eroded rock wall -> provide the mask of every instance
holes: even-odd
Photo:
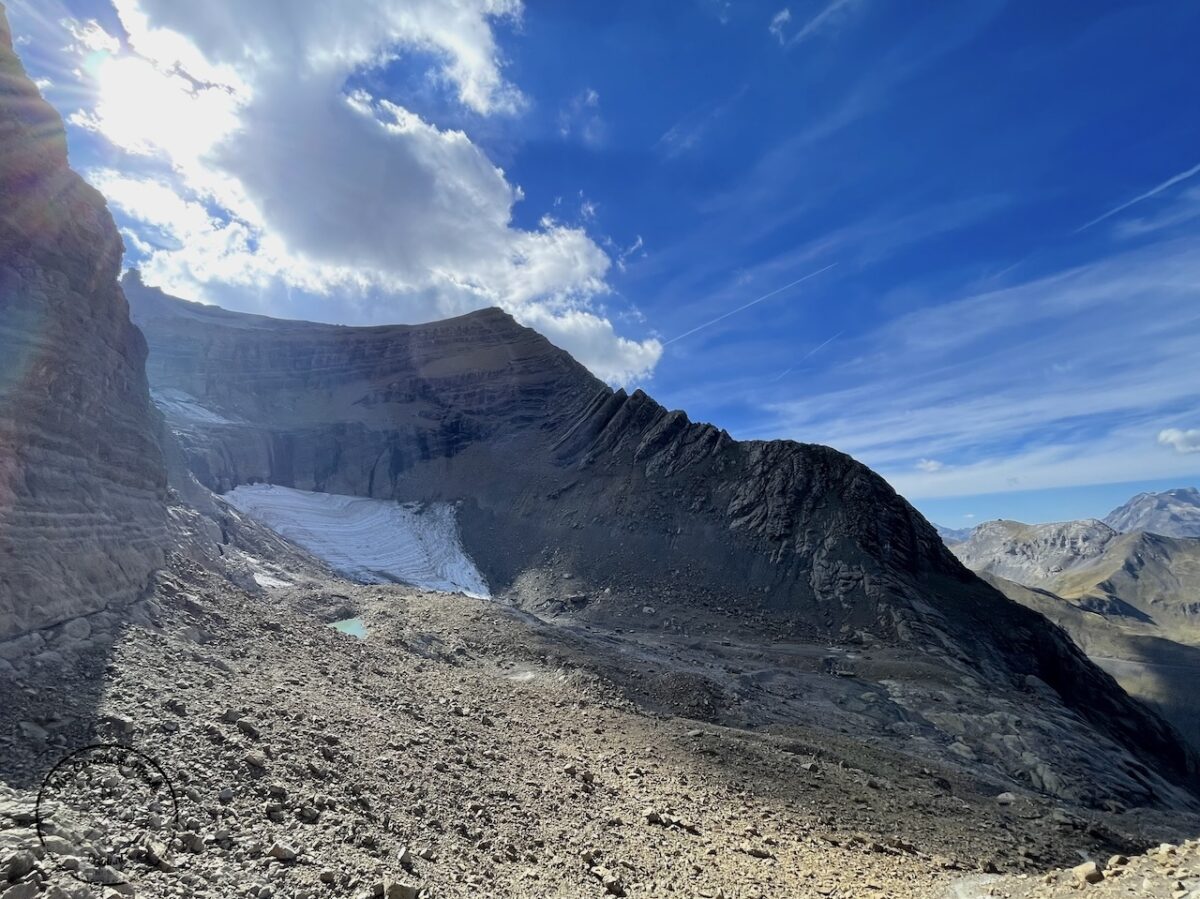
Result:
[[[69,168],[62,119],[42,99],[16,57],[5,17],[0,7],[0,640],[136,599],[163,558],[166,478],[144,371],[145,341],[130,321],[118,278],[123,245],[102,197]]]

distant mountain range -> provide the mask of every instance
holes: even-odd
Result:
[[[968,540],[974,528],[949,528],[934,524],[935,528],[940,536],[947,546]]]
[[[1108,514],[1101,522],[1119,533],[1142,531],[1173,537],[1200,537],[1200,487],[1183,487],[1160,492],[1140,493]],[[976,528],[950,528],[935,524],[935,528],[947,545],[968,541]]]
[[[1123,533],[1142,531],[1176,537],[1200,537],[1200,490],[1195,487],[1186,487],[1155,493],[1141,493],[1110,513],[1103,521],[1111,527]]]
[[[1167,716],[1195,745],[1200,746],[1200,699],[1194,693],[1200,670],[1200,490],[1185,488],[1160,493],[1141,493],[1102,520],[1092,519],[1033,525],[1003,520],[984,522],[959,540],[960,532],[938,530],[961,561],[1015,601],[1041,612],[1066,630],[1076,643],[1130,692]]]

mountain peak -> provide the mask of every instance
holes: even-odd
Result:
[[[1200,490],[1195,487],[1181,487],[1164,491],[1141,493],[1111,512],[1104,521],[1119,532],[1144,531],[1174,537],[1200,537]]]

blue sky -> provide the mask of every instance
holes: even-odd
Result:
[[[596,372],[747,438],[785,437],[837,446],[876,468],[931,518],[952,527],[999,516],[1035,521],[1103,514],[1134,492],[1200,482],[1200,85],[1192,52],[1200,41],[1200,5],[1172,2],[892,4],[877,0],[627,3],[401,0],[181,4],[167,0],[10,3],[19,53],[68,121],[73,163],[108,196],[128,243],[128,259],[169,292],[240,309],[350,323],[426,320],[498,303],[572,352]]]

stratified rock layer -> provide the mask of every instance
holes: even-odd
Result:
[[[1000,694],[1029,703],[1030,684],[1049,685],[1078,726],[1116,742],[1143,762],[1100,754],[1123,787],[1102,787],[1155,794],[1150,769],[1195,786],[1196,759],[1172,730],[1130,698],[1043,617],[1007,600],[961,567],[929,524],[872,471],[833,449],[787,441],[743,442],[661,406],[642,392],[613,391],[539,335],[494,308],[427,325],[356,328],[272,320],[174,300],[130,277],[125,290],[150,344],[148,372],[154,391],[200,482],[222,492],[244,483],[267,482],[292,488],[402,500],[457,502],[464,546],[495,592],[525,603],[557,596],[597,617],[648,600],[668,614],[689,615],[698,607],[779,622],[821,640],[871,632],[942,672],[967,672]],[[1064,750],[1061,769],[1093,764]],[[1053,719],[1059,707],[1038,698],[1037,713]]]
[[[123,246],[102,197],[69,169],[62,121],[31,84],[14,52],[8,27],[0,8],[0,640],[137,597],[160,562],[165,535],[165,472],[155,432],[159,422],[149,398],[144,371],[145,342],[129,320],[127,306],[117,280]]]

